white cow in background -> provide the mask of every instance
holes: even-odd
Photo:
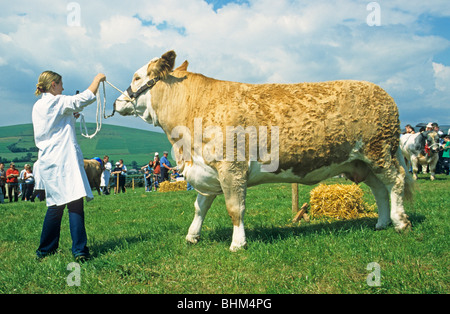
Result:
[[[437,133],[433,131],[427,131],[419,133],[403,135],[400,139],[400,145],[403,154],[407,162],[407,168],[408,170],[412,165],[413,177],[417,181],[418,165],[422,166],[425,172],[428,164],[430,171],[430,179],[435,181],[435,172],[437,163],[439,159],[439,137]]]
[[[125,95],[120,96],[115,103],[115,110],[122,115],[135,115],[163,129],[172,144],[176,144],[177,160],[187,181],[198,191],[194,219],[188,231],[187,241],[194,243],[198,241],[205,216],[216,196],[224,193],[227,210],[234,226],[230,250],[235,251],[246,246],[244,218],[247,187],[264,183],[279,182],[313,184],[342,173],[355,182],[365,182],[373,192],[378,206],[379,218],[375,228],[383,229],[392,221],[397,230],[403,230],[409,227],[410,223],[403,207],[404,196],[410,196],[412,179],[407,171],[399,145],[400,128],[397,106],[391,97],[381,88],[368,82],[350,81],[292,84],[265,84],[257,85],[217,80],[187,71],[188,62],[173,71],[176,55],[174,51],[169,51],[160,58],[153,59],[136,72]],[[244,132],[244,136],[228,137],[230,129]],[[245,154],[238,147],[244,140]],[[178,146],[180,142],[194,144]]]

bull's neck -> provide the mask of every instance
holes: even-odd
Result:
[[[179,77],[172,76],[165,80],[158,83],[152,91],[152,106],[155,111],[159,124],[166,134],[168,135],[169,141],[173,142],[170,135],[175,127],[180,126],[185,126],[190,129],[193,127],[194,116],[192,110],[192,103],[195,103],[195,98],[201,97],[201,91],[197,90],[192,90],[192,83],[188,83],[188,75],[192,73]]]

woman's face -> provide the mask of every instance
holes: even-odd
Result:
[[[52,90],[50,92],[54,95],[61,95],[63,90],[64,90],[63,85],[63,83],[61,79],[60,83],[52,82]]]

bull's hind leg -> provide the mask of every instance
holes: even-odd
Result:
[[[389,169],[385,169],[381,174],[376,174],[379,180],[385,185],[390,197],[390,219],[397,231],[402,231],[412,226],[404,210],[404,204],[405,193],[411,194],[412,187],[409,175],[405,170],[406,167],[400,166],[397,161],[393,161]],[[381,215],[378,222],[383,224],[385,217],[381,221]]]
[[[390,215],[389,193],[387,188],[384,183],[379,180],[371,171],[364,182],[371,188],[371,190],[374,195],[377,204],[378,210],[378,221],[376,225],[376,229],[380,230],[386,228],[389,224],[391,220]]]
[[[214,195],[208,195],[206,196],[199,193],[196,200],[194,205],[195,207],[195,215],[190,227],[187,235],[186,240],[191,243],[197,243],[200,237],[201,229],[204,219],[216,196]]]
[[[394,184],[388,185],[388,190],[390,191],[391,207],[391,212],[390,216],[396,230],[401,231],[405,230],[411,227],[411,224],[404,210],[404,205],[405,189],[407,189],[406,175],[406,171],[401,167],[399,167],[396,172]]]

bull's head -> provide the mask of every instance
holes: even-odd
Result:
[[[437,132],[429,132],[427,135],[427,137],[426,141],[428,146],[431,150],[432,153],[438,153],[439,149],[439,137]]]
[[[155,58],[134,73],[130,86],[124,94],[117,98],[114,104],[114,111],[124,116],[133,115],[141,117],[143,120],[156,126],[158,122],[156,114],[151,102],[151,95],[150,90],[161,80],[165,80],[170,72],[172,71],[175,63],[176,55],[174,51],[168,51],[159,58]]]

